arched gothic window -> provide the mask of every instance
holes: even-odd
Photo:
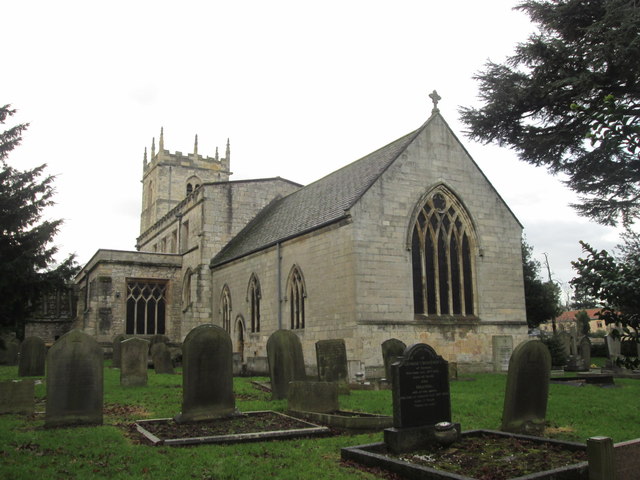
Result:
[[[192,299],[191,293],[192,285],[192,276],[193,272],[189,267],[184,275],[182,293],[182,307],[184,312],[190,307]]]
[[[167,302],[166,296],[167,282],[163,280],[127,279],[126,324],[126,334],[165,334],[165,317]]]
[[[475,238],[471,222],[463,206],[445,187],[441,186],[431,191],[419,212],[413,228],[411,248],[412,258],[414,302],[414,310],[416,314],[469,316],[475,314],[474,299],[474,268],[472,252]]]
[[[247,293],[247,301],[249,304],[251,323],[251,333],[255,333],[260,331],[260,307],[261,293],[259,281],[256,275],[252,274],[250,278]]]
[[[229,287],[226,284],[223,288],[221,296],[221,308],[222,326],[227,332],[231,333],[231,315],[232,307],[231,296]]]
[[[186,190],[186,194],[188,195],[193,192],[193,185],[191,183],[187,183]]]
[[[299,268],[294,265],[289,276],[287,290],[287,294],[289,302],[290,324],[291,329],[305,329],[305,305],[306,291],[302,274]]]

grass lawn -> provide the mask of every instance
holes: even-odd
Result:
[[[340,464],[340,447],[382,441],[382,433],[334,436],[316,439],[303,439],[222,446],[208,445],[185,447],[153,447],[137,443],[128,436],[128,427],[135,419],[171,417],[181,409],[181,376],[157,375],[150,370],[148,387],[123,387],[119,386],[119,371],[105,367],[105,417],[103,426],[43,430],[44,416],[0,415],[0,479],[60,479],[79,478],[200,480],[281,478],[286,479],[373,479],[381,478]],[[585,387],[551,384],[548,408],[549,437],[583,442],[590,436],[601,435],[610,436],[616,442],[640,437],[640,414],[636,405],[640,394],[640,381],[616,380],[617,388]],[[499,429],[506,376],[497,374],[478,374],[451,383],[453,420],[461,423],[464,430],[478,428]],[[286,411],[286,401],[270,401],[270,395],[254,388],[247,378],[235,378],[236,406],[242,411],[263,410]],[[391,415],[391,391],[356,391],[340,398],[341,408]],[[17,379],[17,367],[0,366],[0,380]],[[45,385],[36,385],[36,395],[40,401],[45,396]],[[43,410],[42,403],[35,410]]]

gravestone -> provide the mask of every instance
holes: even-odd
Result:
[[[18,366],[18,376],[22,377],[31,376],[45,376],[45,370],[46,348],[43,340],[38,337],[32,336],[24,339],[20,347],[20,350]]]
[[[492,337],[493,367],[494,372],[504,372],[508,371],[509,361],[511,357],[513,349],[513,337],[509,335],[497,335]]]
[[[171,353],[166,343],[157,343],[151,347],[151,356],[153,363],[155,372],[158,374],[173,374],[175,373],[171,356]]]
[[[583,336],[578,344],[578,355],[582,358],[584,366],[584,370],[587,371],[590,369],[591,361],[591,342],[587,336]]]
[[[29,415],[34,413],[35,405],[35,400],[34,396],[35,392],[35,384],[33,380],[23,380],[19,381],[11,380],[6,381],[0,381],[0,414],[11,413],[17,413]]]
[[[102,349],[96,340],[89,335],[79,330],[72,330],[60,338],[50,349],[47,355],[46,402],[45,427],[56,427],[68,425],[89,424],[103,424],[103,354]]]
[[[572,344],[571,336],[568,332],[564,331],[562,331],[557,334],[558,339],[559,339],[562,346],[565,358],[567,358],[568,359],[571,354],[571,342]]]
[[[183,343],[183,395],[182,412],[175,417],[176,422],[183,423],[214,419],[236,414],[233,390],[232,353],[232,342],[228,333],[222,328],[210,324],[206,324],[193,328],[186,337]]]
[[[8,342],[7,347],[7,365],[14,366],[18,364],[19,354],[20,349],[21,345],[21,340],[14,338]]]
[[[509,365],[505,395],[501,431],[534,435],[539,435],[544,431],[551,367],[551,356],[547,347],[540,340],[529,340],[519,344],[514,350]]]
[[[330,340],[323,340],[317,341],[315,345],[316,349],[316,354],[318,373],[318,378],[320,382],[333,382],[348,383],[347,355],[345,343],[343,339],[332,339]]]
[[[300,340],[296,334],[289,330],[276,330],[269,338],[267,342],[267,352],[272,391],[272,398],[275,400],[287,398],[289,382],[306,380],[303,352]]]
[[[126,339],[126,335],[121,334],[114,337],[112,345],[112,368],[121,368],[121,342]]]
[[[120,382],[121,386],[129,387],[132,386],[146,386],[148,381],[148,361],[149,341],[136,337],[125,339],[120,343],[121,353]]]
[[[456,430],[459,438],[460,428],[459,424],[451,424],[451,412],[448,364],[431,346],[419,343],[407,348],[400,359],[392,365],[393,428],[385,429],[384,434],[385,443],[389,449],[397,453],[425,446],[436,441],[436,424],[446,423]]]
[[[167,345],[167,347],[170,341],[170,340],[167,336],[159,334],[154,334],[149,340],[150,344],[149,345],[149,354],[154,345],[155,345],[159,343],[163,343]]]
[[[303,412],[330,413],[335,412],[339,410],[338,392],[338,386],[337,382],[318,382],[294,381],[289,383],[288,400],[288,406],[289,410]]]
[[[0,364],[5,365],[7,364],[7,343],[4,338],[0,337]]]
[[[392,338],[385,341],[381,344],[383,360],[385,370],[386,380],[390,382],[392,373],[391,369],[391,365],[397,361],[398,357],[402,356],[406,348],[405,343],[395,338]]]

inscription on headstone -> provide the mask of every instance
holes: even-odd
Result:
[[[402,358],[392,366],[393,389],[392,390],[394,421],[394,428],[402,428],[433,425],[439,422],[451,421],[451,415],[449,381],[448,364],[441,356],[437,355],[433,348],[425,344],[416,344],[406,349]]]
[[[495,372],[504,372],[508,371],[509,363],[513,349],[513,337],[506,335],[492,336],[493,358],[493,367]]]
[[[318,377],[321,382],[342,382],[346,383],[348,375],[346,347],[343,339],[321,340],[315,343],[318,373]]]

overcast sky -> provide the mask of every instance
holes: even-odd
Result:
[[[501,61],[535,29],[526,15],[511,9],[517,2],[504,0],[412,1],[339,0],[307,1],[99,1],[9,1],[0,4],[2,57],[0,104],[10,103],[20,111],[4,127],[20,122],[31,123],[21,146],[9,156],[9,163],[21,169],[47,162],[49,173],[56,175],[57,205],[46,214],[66,221],[55,241],[64,255],[75,251],[80,263],[88,261],[98,248],[133,250],[139,231],[143,153],[164,126],[165,149],[190,153],[197,133],[199,154],[213,156],[217,145],[222,155],[230,137],[232,180],[278,176],[307,184],[419,127],[428,117],[432,107],[428,94],[436,88],[442,99],[439,105],[442,114],[525,228],[525,234],[540,261],[547,252],[553,277],[564,284],[574,275],[569,262],[580,257],[579,239],[601,248],[610,248],[618,242],[617,232],[578,217],[569,206],[576,196],[546,171],[520,162],[512,151],[473,143],[464,136],[464,127],[458,120],[458,107],[477,105],[478,84],[471,78],[487,60]]]

